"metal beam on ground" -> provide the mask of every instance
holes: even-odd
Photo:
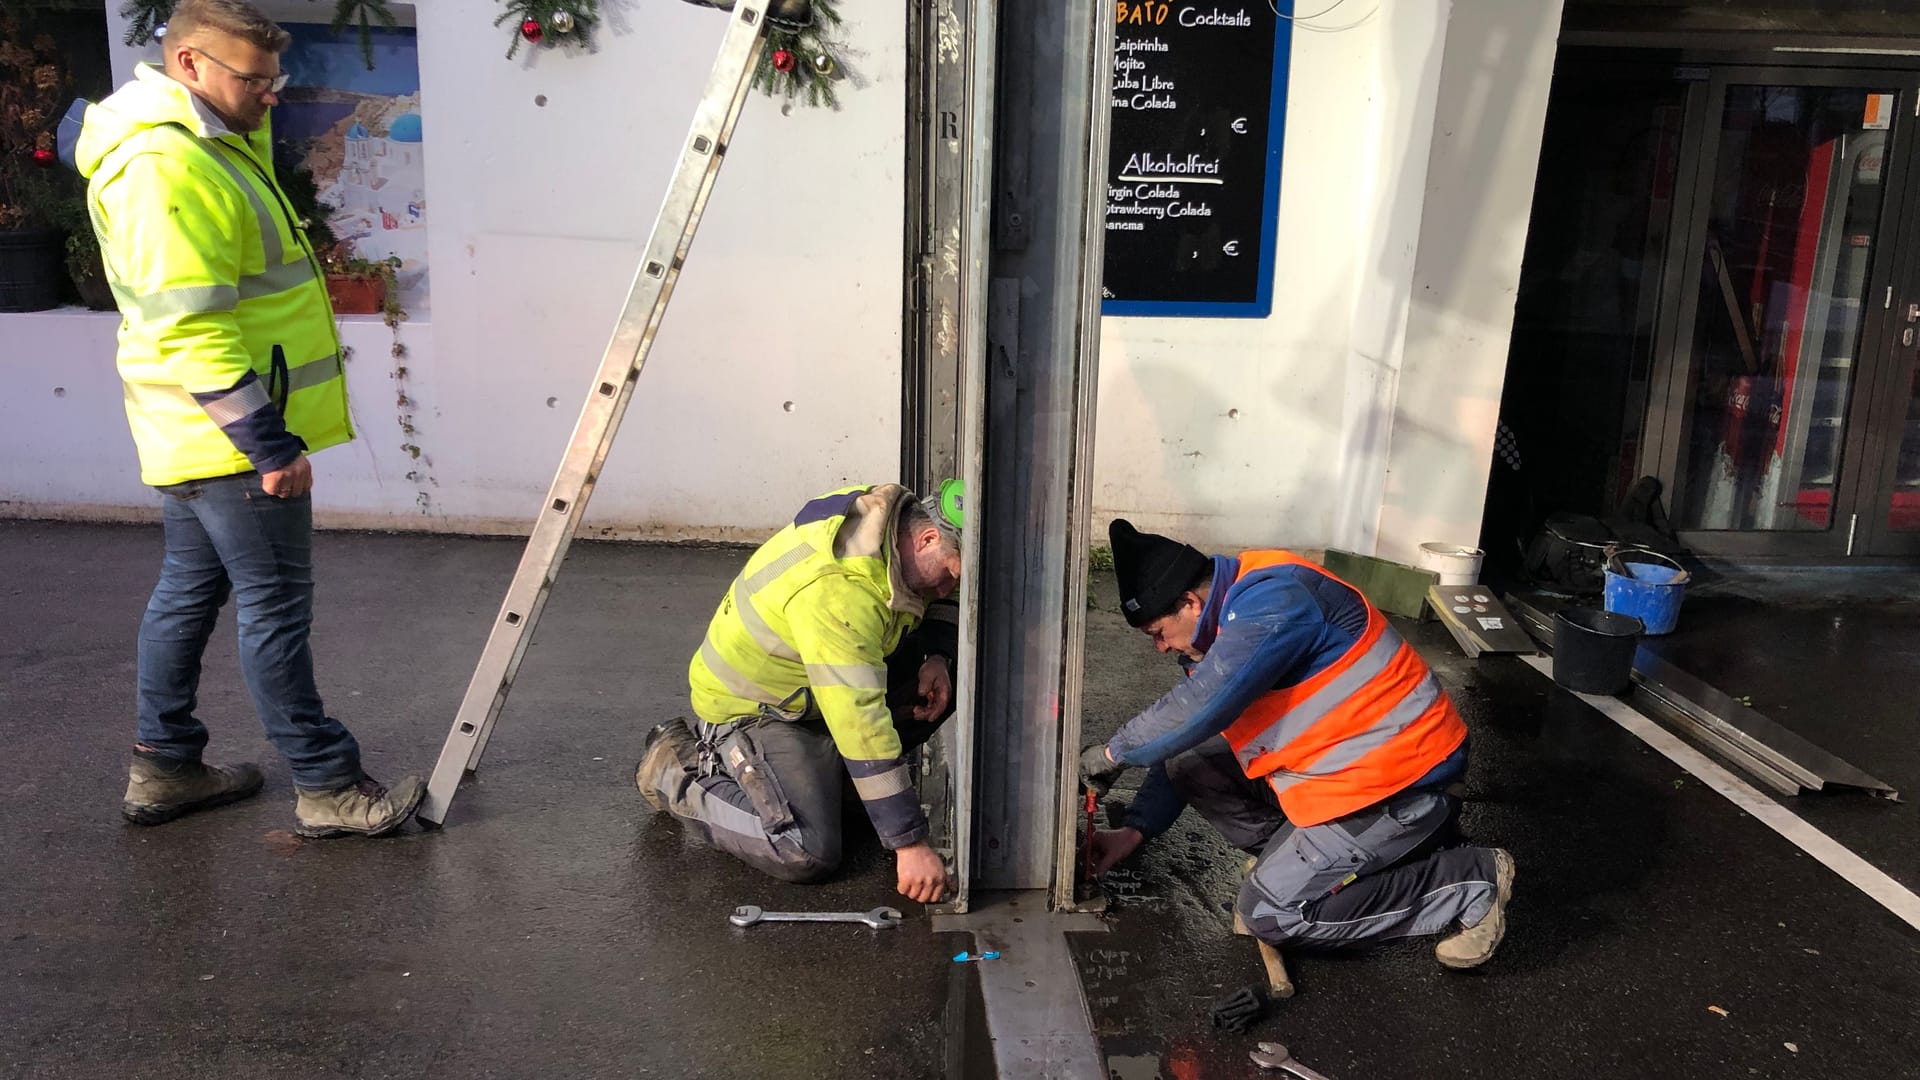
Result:
[[[998,951],[1001,958],[976,966],[997,1075],[1002,1080],[1105,1080],[1110,1075],[1098,1039],[1092,1032],[1089,1004],[1065,935],[1074,932],[1106,933],[1109,926],[1098,915],[1047,910],[1046,895],[1036,890],[1019,893],[986,893],[974,912],[961,916],[935,916],[934,931],[971,933],[975,951]]]
[[[1787,796],[1837,787],[1856,788],[1896,802],[1900,794],[1890,785],[1807,740],[1659,655],[1656,645],[1642,644],[1636,650],[1631,673],[1633,704],[1712,750],[1773,790]],[[1553,649],[1556,631],[1551,612],[1530,598],[1509,595],[1508,603],[1547,650]]]

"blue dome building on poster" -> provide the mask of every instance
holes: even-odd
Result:
[[[337,203],[342,210],[366,216],[368,230],[387,232],[423,224],[425,211],[422,119],[417,112],[408,111],[387,122],[385,135],[376,135],[364,122],[356,120],[344,134],[345,149]]]
[[[417,144],[422,143],[422,122],[419,114],[409,112],[395,119],[389,126],[389,137],[393,142]]]

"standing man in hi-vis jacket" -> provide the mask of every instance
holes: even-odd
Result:
[[[180,0],[162,38],[164,65],[141,64],[133,80],[96,105],[78,101],[59,128],[61,157],[88,179],[87,204],[120,313],[117,364],[143,481],[160,492],[166,555],[139,632],[135,746],[121,811],[131,822],[153,824],[258,793],[263,775],[255,764],[209,765],[201,760],[209,732],[195,714],[202,655],[228,595],[236,600],[241,670],[268,737],[288,760],[296,790],[296,831],[308,837],[391,834],[412,814],[425,789],[417,776],[384,787],[366,775],[354,735],[323,710],[309,644],[312,615],[311,454],[352,439],[340,347],[322,274],[273,169],[267,116],[287,81],[279,63],[290,36],[246,0]]]

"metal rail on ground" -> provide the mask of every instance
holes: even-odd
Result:
[[[1636,650],[1632,674],[1631,703],[1717,753],[1772,790],[1788,796],[1835,787],[1858,788],[1884,798],[1898,799],[1895,788],[1789,730],[1642,645]],[[1552,613],[1528,598],[1509,594],[1506,601],[1544,646],[1551,650],[1555,635]]]

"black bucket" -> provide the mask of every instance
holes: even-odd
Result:
[[[1556,614],[1553,665],[1554,681],[1563,688],[1576,692],[1605,695],[1618,694],[1629,685],[1635,651],[1644,628],[1641,620],[1629,615],[1582,607],[1564,608]]]

